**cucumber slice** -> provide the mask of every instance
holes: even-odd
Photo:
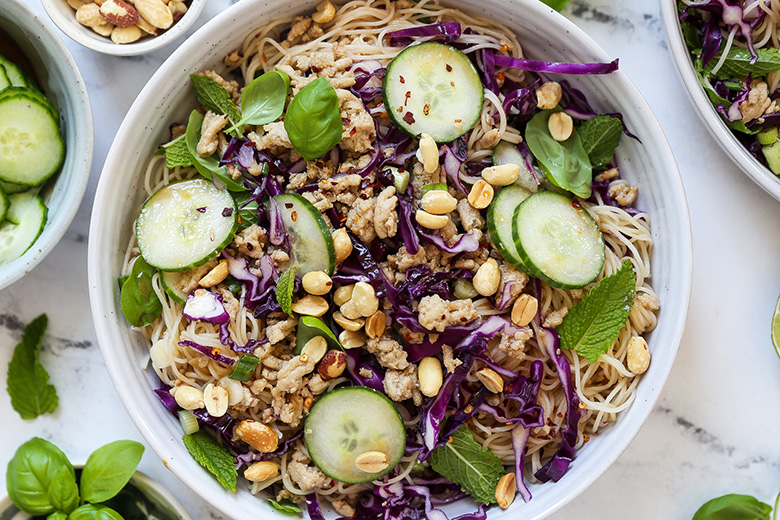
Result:
[[[39,90],[23,87],[10,87],[4,90],[0,90],[0,102],[7,97],[11,97],[21,92],[22,92],[27,96],[31,97],[40,104],[44,106],[48,109],[55,121],[59,122],[59,114],[57,110],[47,97],[46,98]]]
[[[58,118],[53,115],[50,104],[41,101],[42,96],[29,90],[11,86],[0,93],[0,180],[26,186],[37,186],[42,184],[60,168],[64,159],[64,144],[58,126]]]
[[[335,335],[325,323],[317,317],[309,316],[301,316],[299,320],[296,336],[296,345],[294,350],[294,354],[299,355],[304,345],[315,336],[321,336],[325,338],[328,344],[328,349],[336,349],[343,350],[342,346]]]
[[[7,220],[0,225],[0,265],[7,263],[23,255],[34,243],[44,228],[47,218],[47,209],[40,196],[31,192],[19,193],[8,197],[10,204],[6,216]]]
[[[20,193],[29,189],[29,186],[24,186],[0,181],[0,187],[2,187],[7,195],[11,195],[13,194]]]
[[[515,184],[520,185],[532,193],[536,193],[539,188],[538,184],[532,173],[528,169],[525,159],[515,144],[510,143],[506,141],[500,141],[494,149],[492,156],[492,161],[493,165],[511,164],[517,164],[520,168],[520,175]]]
[[[37,89],[37,87],[27,74],[22,71],[21,68],[0,54],[0,68],[4,69],[5,74],[10,82],[11,86],[23,87]]]
[[[347,483],[368,482],[382,477],[394,468],[404,453],[406,442],[406,432],[401,416],[392,401],[378,391],[362,386],[355,386],[338,389],[324,395],[312,407],[304,425],[304,439],[310,456],[319,469],[333,479]],[[367,473],[356,467],[356,458],[367,451],[379,451],[387,455],[389,464],[386,469],[376,473]]]
[[[8,76],[6,69],[3,66],[0,62],[0,91],[1,91],[9,87],[13,86],[13,84]]]
[[[579,204],[567,196],[547,191],[543,191],[528,197],[515,211],[513,222],[513,234],[518,255],[533,275],[545,281],[552,286],[565,289],[573,289],[585,287],[601,273],[605,258],[605,247],[602,235],[597,223]]]
[[[0,224],[5,219],[10,203],[8,196],[2,185],[0,185]]]
[[[217,188],[207,180],[199,178],[173,183],[158,190],[144,203],[136,222],[136,236],[141,254],[149,264],[163,271],[186,271],[205,263],[225,248],[231,241],[237,228],[237,208],[230,193]]]
[[[470,130],[479,120],[483,105],[484,91],[478,72],[467,56],[451,46],[433,42],[428,42],[408,47],[396,56],[388,66],[382,89],[385,108],[395,125],[414,137],[427,133],[438,143],[451,142]]]
[[[309,201],[299,194],[291,193],[286,193],[273,197],[278,205],[286,230],[290,238],[291,249],[290,256],[290,266],[296,268],[296,276],[301,277],[308,272],[315,271],[323,271],[332,276],[335,266],[335,252],[331,234],[321,214]]]
[[[528,270],[521,259],[516,248],[513,235],[513,218],[516,208],[532,194],[524,187],[517,185],[511,185],[500,189],[495,196],[488,209],[487,216],[487,222],[490,239],[505,260],[511,264],[525,271]]]
[[[181,272],[173,272],[161,271],[161,276],[160,278],[162,286],[165,291],[171,298],[175,302],[184,307],[188,295],[178,288],[178,284],[184,274]]]

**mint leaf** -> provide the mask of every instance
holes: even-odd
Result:
[[[623,130],[621,121],[617,118],[605,115],[600,115],[587,120],[579,127],[578,131],[583,145],[594,169],[601,169],[607,166],[615,151],[619,143]]]
[[[211,436],[203,432],[199,432],[194,434],[184,435],[182,439],[187,449],[196,461],[214,475],[221,484],[227,489],[236,492],[237,480],[237,472],[234,457]]]
[[[273,498],[269,498],[268,501],[271,506],[276,510],[284,514],[293,515],[298,515],[303,511],[295,503],[288,499],[284,499],[280,501],[278,501]]]
[[[477,501],[488,505],[495,503],[495,489],[499,479],[505,474],[505,469],[499,458],[490,450],[482,449],[465,426],[462,426],[452,434],[450,442],[432,451],[429,459],[433,470],[449,480],[459,485],[471,496]]]
[[[720,97],[708,80],[702,75],[698,68],[696,72],[698,78],[705,92],[708,96],[711,102],[716,109],[721,104],[726,111],[731,106],[732,102],[727,99]],[[756,134],[762,129],[758,127],[752,129],[748,129],[744,121],[741,118],[732,122],[724,118],[721,113],[722,120],[732,129],[747,134]]]
[[[291,316],[292,312],[291,306],[292,304],[292,298],[295,282],[295,268],[290,268],[279,277],[277,284],[276,298],[283,312]]]
[[[234,125],[240,121],[241,116],[236,105],[232,100],[230,93],[218,83],[209,77],[200,75],[191,75],[190,77],[199,102],[203,107],[212,112],[226,115],[231,123]]]
[[[614,274],[604,278],[586,294],[582,301],[571,309],[557,329],[561,339],[561,347],[568,349],[576,349],[577,353],[586,358],[592,363],[605,353],[617,338],[621,328],[625,325],[635,298],[636,279],[631,262],[625,259],[620,269]]]
[[[185,136],[185,134],[162,146],[165,154],[167,168],[172,169],[178,167],[189,167],[193,165],[192,157],[189,152]]]
[[[41,343],[47,327],[48,319],[46,315],[42,314],[30,323],[24,331],[21,342],[16,346],[7,370],[7,391],[11,399],[12,406],[23,419],[33,419],[43,413],[52,413],[56,410],[58,403],[58,398],[56,390],[53,385],[49,384],[49,375],[39,360]]]
[[[714,76],[720,79],[744,78],[751,74],[755,78],[780,70],[780,53],[776,48],[772,47],[757,49],[758,58],[755,63],[751,63],[753,58],[748,49],[732,46],[729,50],[721,67]],[[719,61],[723,53],[722,48],[703,70],[706,76],[713,76],[712,71],[714,67]],[[700,58],[697,62],[697,66],[701,67]]]
[[[543,0],[541,1],[554,9],[558,11],[560,11],[568,4],[569,0]]]

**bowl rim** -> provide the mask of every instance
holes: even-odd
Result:
[[[183,34],[193,25],[205,6],[206,0],[192,0],[188,10],[180,20],[162,34],[156,37],[144,39],[130,44],[116,44],[109,38],[98,35],[86,27],[79,24],[75,17],[75,10],[72,17],[64,16],[55,4],[60,3],[67,5],[65,0],[41,0],[44,10],[55,25],[72,40],[87,48],[104,54],[116,56],[134,56],[148,53],[164,47]],[[99,40],[93,35],[100,36]],[[72,10],[68,5],[68,10]]]
[[[108,345],[121,345],[120,327],[111,323],[116,303],[114,289],[99,272],[103,246],[102,237],[108,224],[103,219],[95,217],[111,210],[109,200],[114,164],[119,164],[119,151],[116,146],[112,146],[105,163],[95,198],[89,241],[88,270],[90,281],[90,297],[97,336],[110,376],[128,413],[149,445],[186,484],[224,514],[239,519],[244,511],[234,500],[203,493],[205,486],[186,471],[188,462],[172,455],[170,447],[171,439],[155,432],[154,418],[142,409],[138,400],[119,389],[131,381]],[[671,189],[677,198],[679,217],[678,228],[682,242],[676,245],[675,269],[679,269],[679,301],[682,308],[673,315],[666,316],[667,336],[672,339],[667,358],[655,361],[658,372],[648,398],[632,405],[643,407],[634,418],[635,425],[622,431],[622,436],[613,440],[608,456],[601,458],[597,469],[558,495],[553,505],[532,519],[543,518],[557,511],[592,484],[611,465],[630,443],[646,420],[659,396],[670,371],[682,338],[685,320],[690,300],[692,277],[692,241],[690,217],[684,187],[671,149],[656,118],[639,92],[623,71],[614,74],[629,102],[641,110],[643,119],[659,146],[662,158],[657,163],[669,173]],[[136,106],[152,106],[155,94],[169,79],[168,74],[176,68],[179,59],[205,45],[219,40],[218,28],[238,13],[248,9],[257,2],[247,0],[236,4],[221,13],[204,25],[169,57],[141,91],[115,137],[115,142],[124,142],[129,139],[136,124],[133,120],[137,115]],[[571,39],[600,61],[611,61],[609,55],[578,26],[542,3],[534,0],[510,0],[510,4],[527,18],[545,19],[567,33]],[[522,510],[515,509],[513,513],[522,515]]]
[[[710,101],[697,77],[691,57],[683,35],[677,12],[676,0],[661,0],[661,13],[664,27],[670,46],[670,51],[676,66],[676,70],[698,115],[711,135],[736,166],[772,197],[780,201],[780,178],[755,158],[735,136]]]
[[[63,204],[54,218],[49,214],[43,231],[30,248],[19,258],[0,267],[0,290],[18,281],[35,268],[54,248],[60,241],[74,219],[84,197],[92,169],[94,150],[94,125],[90,99],[83,76],[72,54],[61,38],[50,25],[42,21],[35,23],[42,16],[21,0],[10,0],[10,9],[17,8],[23,12],[30,25],[34,24],[35,30],[30,34],[30,38],[36,38],[62,58],[64,65],[72,79],[72,91],[75,95],[74,103],[81,116],[81,121],[75,118],[68,127],[69,132],[79,132],[83,150],[78,151],[82,161],[71,171],[65,171],[64,167],[55,175],[54,184],[59,183],[66,176],[70,178],[69,189],[63,194],[63,198],[70,200],[70,204]],[[76,150],[66,150],[66,154],[76,154]]]

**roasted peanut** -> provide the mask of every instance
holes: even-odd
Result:
[[[270,453],[276,450],[278,446],[278,437],[275,431],[268,426],[260,422],[252,420],[242,420],[236,428],[236,433],[240,439],[262,453]]]
[[[421,200],[421,206],[423,210],[435,215],[446,215],[456,209],[457,205],[457,200],[451,195],[447,191],[434,189],[435,190],[430,190],[424,194]]]
[[[332,237],[334,245],[335,255],[337,263],[343,262],[353,251],[353,247],[351,239],[348,234],[346,228],[340,228],[332,232]]]
[[[494,194],[494,190],[492,186],[484,180],[480,178],[472,187],[467,198],[470,205],[476,209],[484,209],[492,202]]]
[[[360,348],[364,346],[366,342],[366,338],[365,334],[361,331],[351,331],[345,330],[340,333],[338,338],[340,343],[345,349]]]
[[[160,0],[135,0],[134,4],[136,9],[141,16],[152,25],[160,29],[168,29],[173,23],[173,16],[168,6]]]
[[[328,0],[324,0],[316,6],[316,12],[312,14],[311,18],[315,23],[320,24],[324,24],[331,21],[335,16],[336,10],[334,5]]]
[[[534,297],[528,294],[521,294],[515,301],[512,307],[511,314],[511,319],[514,324],[520,327],[525,327],[531,322],[537,313],[538,309],[538,300]]]
[[[328,302],[323,298],[319,296],[306,295],[295,302],[291,305],[292,311],[299,314],[318,317],[324,315],[329,309]]]
[[[95,26],[104,25],[107,23],[100,13],[100,9],[98,5],[93,3],[85,4],[78,8],[76,12],[76,18],[79,23],[90,28]]]
[[[481,265],[474,276],[472,281],[474,289],[483,296],[492,296],[498,289],[501,276],[498,264],[494,258],[489,258],[486,262]]]
[[[366,319],[365,326],[366,334],[371,338],[376,338],[382,336],[386,330],[387,318],[386,314],[382,310],[378,310]]]
[[[333,314],[333,318],[336,323],[344,329],[350,331],[357,331],[364,327],[365,321],[360,317],[353,319],[346,318],[340,311],[335,311]]]
[[[329,350],[318,366],[318,372],[323,380],[327,380],[334,379],[342,375],[346,367],[346,355],[343,351],[337,350]]]
[[[349,301],[352,297],[352,292],[354,288],[354,284],[339,287],[334,293],[334,303],[339,306],[343,305]]]
[[[515,182],[519,177],[521,170],[519,165],[515,164],[503,164],[485,168],[482,172],[483,179],[494,186],[506,186]]]
[[[305,274],[302,278],[302,285],[305,291],[310,294],[319,296],[327,294],[331,290],[333,283],[330,277],[323,271],[312,271]]]
[[[443,383],[443,374],[440,361],[435,357],[426,357],[420,361],[418,369],[418,377],[420,390],[425,396],[432,397],[437,395]]]
[[[498,504],[502,509],[506,509],[511,505],[514,500],[516,492],[516,477],[514,472],[506,474],[498,481],[495,492],[495,497]]]
[[[217,285],[226,279],[229,274],[228,261],[222,258],[216,266],[199,281],[200,287],[209,288]],[[140,36],[140,28],[139,31],[139,38]]]
[[[378,451],[369,451],[361,454],[356,457],[355,462],[357,468],[366,473],[378,473],[388,468],[389,464],[388,458],[385,453]]]
[[[487,390],[493,393],[498,393],[503,391],[504,382],[502,377],[494,370],[488,367],[480,368],[476,373],[477,377]]]
[[[328,351],[328,347],[326,339],[322,336],[316,336],[311,339],[302,347],[301,356],[305,355],[316,364],[325,356]]]
[[[227,411],[229,400],[229,395],[227,390],[219,386],[209,383],[205,388],[203,392],[203,399],[206,410],[212,417],[223,417]]]
[[[420,138],[418,152],[418,159],[423,165],[424,171],[427,173],[433,173],[439,166],[439,153],[437,144],[433,138],[430,135],[423,133]]]
[[[415,221],[422,226],[428,229],[440,229],[446,226],[450,221],[449,217],[445,215],[438,215],[432,214],[424,210],[417,210],[415,214]]]
[[[559,83],[553,81],[542,84],[536,91],[537,101],[538,108],[545,110],[554,109],[560,102],[562,95],[562,89]]]
[[[373,287],[368,282],[359,282],[355,284],[349,304],[351,302],[362,317],[368,317],[375,313],[378,309],[379,302]]]
[[[177,404],[182,408],[186,410],[195,410],[204,407],[204,394],[200,389],[187,385],[177,386],[175,390],[174,397]]]
[[[548,129],[553,139],[560,142],[565,141],[570,138],[573,132],[573,120],[566,112],[557,112],[550,115],[548,122]]]
[[[254,482],[263,482],[275,477],[279,474],[279,468],[278,464],[272,461],[260,461],[252,464],[245,470],[244,477],[248,480]]]
[[[650,360],[650,353],[646,341],[640,336],[634,336],[629,340],[627,358],[628,369],[633,373],[638,375],[643,373],[649,368]]]

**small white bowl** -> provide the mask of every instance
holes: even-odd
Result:
[[[295,16],[313,8],[317,0],[242,0],[204,25],[176,50],[154,75],[132,105],[115,138],[100,179],[93,208],[89,240],[88,267],[91,306],[99,344],[110,375],[126,409],[146,441],[171,470],[196,493],[230,518],[287,518],[241,486],[237,494],[228,492],[190,456],[181,441],[181,428],[176,418],[163,407],[153,392],[160,382],[152,370],[140,370],[148,358],[149,346],[127,323],[120,309],[116,279],[120,273],[137,212],[145,198],[143,188],[146,157],[150,157],[168,135],[169,122],[184,120],[195,103],[188,75],[207,68],[223,70],[222,57],[239,46],[248,33],[272,19]],[[543,519],[582,492],[606,470],[630,442],[652,410],[670,370],[681,339],[690,295],[692,263],[692,243],[687,201],[674,157],[659,125],[645,101],[622,71],[606,76],[566,77],[575,87],[583,90],[598,112],[621,112],[629,129],[641,138],[642,143],[624,137],[617,154],[623,177],[639,187],[638,205],[650,215],[654,242],[652,282],[661,302],[657,328],[647,338],[654,359],[638,386],[635,402],[621,414],[615,425],[592,437],[559,482],[531,486],[534,497],[528,504],[518,499],[508,510],[490,508],[488,520]],[[578,27],[537,0],[484,0],[468,4],[454,0],[441,0],[444,5],[454,6],[501,21],[517,34],[526,54],[534,59],[577,62],[609,62],[612,58]],[[473,503],[464,500],[445,507],[453,515],[473,511]]]
[[[66,147],[65,161],[60,171],[44,185],[42,193],[45,203],[49,209],[47,222],[42,233],[30,249],[21,257],[0,267],[0,290],[16,281],[32,270],[54,247],[62,237],[73,219],[84,195],[92,164],[94,140],[93,119],[88,95],[83,78],[70,52],[54,29],[27,5],[27,0],[0,0],[0,29],[10,36],[27,58],[33,70],[35,78],[44,93],[59,111],[61,118],[61,129]]]
[[[117,56],[132,56],[148,53],[164,47],[185,33],[187,29],[193,25],[205,5],[206,0],[192,0],[187,11],[182,18],[159,36],[152,37],[146,36],[136,42],[128,44],[116,44],[108,37],[101,36],[88,27],[81,25],[76,19],[75,10],[70,7],[66,0],[41,0],[44,8],[51,19],[65,34],[78,43],[92,50],[105,54]]]
[[[780,200],[780,177],[776,175],[751,154],[743,144],[739,141],[712,104],[698,79],[690,53],[684,39],[679,21],[677,9],[677,0],[661,0],[661,12],[672,55],[679,75],[697,112],[709,131],[724,151],[741,170],[757,184],[774,198]]]

